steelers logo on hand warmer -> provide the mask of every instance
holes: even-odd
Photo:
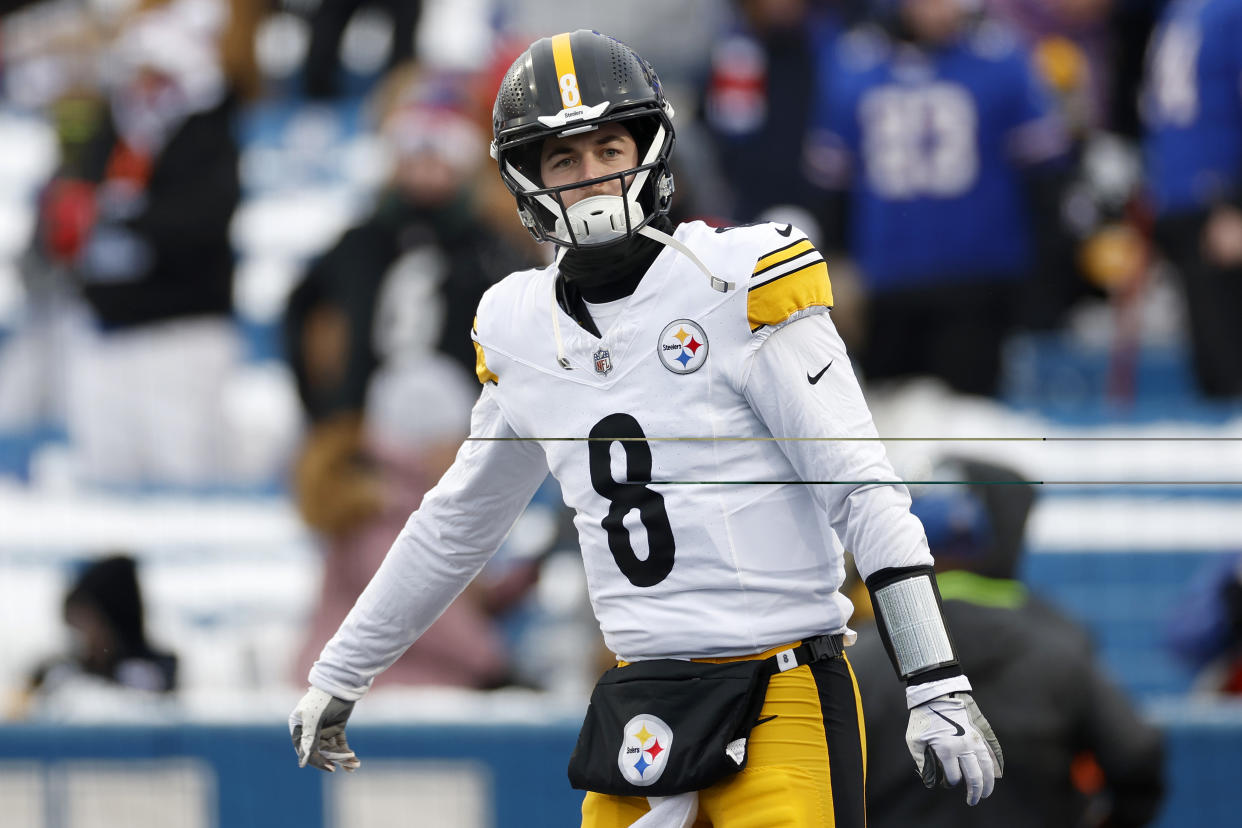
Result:
[[[647,714],[641,714],[631,719],[624,727],[622,744],[618,757],[618,766],[624,778],[634,786],[648,786],[657,781],[667,766],[668,755],[673,741],[672,729],[660,718]]]

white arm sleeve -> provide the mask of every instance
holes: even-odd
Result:
[[[910,498],[906,485],[897,482],[882,443],[875,439],[785,440],[779,444],[801,479],[810,482],[812,493],[846,548],[851,552],[863,579],[879,569],[933,564],[921,522],[909,512]],[[774,437],[877,438],[877,432],[842,341],[826,311],[797,319],[773,332],[757,349],[745,380],[744,394]],[[809,380],[826,365],[830,365],[813,385]]]
[[[438,484],[428,492],[392,545],[386,558],[309,673],[310,684],[344,700],[357,700],[367,691],[376,675],[388,667],[434,622],[491,558],[548,473],[544,451],[535,442],[504,438],[516,438],[486,385],[472,412],[471,438],[503,438],[467,440]]]

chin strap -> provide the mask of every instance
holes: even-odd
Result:
[[[645,236],[674,249],[684,255],[692,261],[708,279],[711,287],[720,292],[725,293],[736,288],[736,283],[726,281],[714,275],[709,269],[690,248],[669,234],[663,232],[649,225],[645,225],[636,232],[640,235]]]
[[[557,299],[557,280],[555,276],[552,281],[550,310],[553,323],[553,328],[557,352],[557,362],[564,370],[572,370],[572,366],[568,360],[565,352],[559,319],[560,311]],[[560,263],[569,248],[561,247],[557,252],[554,263],[558,270]]]

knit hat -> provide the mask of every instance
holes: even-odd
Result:
[[[140,590],[137,578],[135,561],[127,555],[115,555],[91,563],[82,572],[64,600],[66,610],[73,605],[88,605],[96,609],[112,627],[117,639],[119,656],[140,656],[150,653],[144,630],[144,616]]]

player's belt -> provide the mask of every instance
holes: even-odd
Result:
[[[843,634],[820,635],[805,640],[797,646],[780,651],[773,656],[780,671],[784,672],[799,666],[827,659],[839,658],[843,655],[844,639]]]
[[[844,651],[844,634],[821,635],[805,639],[796,646],[774,648],[754,655],[695,659],[692,661],[711,663],[722,663],[772,659],[780,672],[825,659],[841,657]]]

